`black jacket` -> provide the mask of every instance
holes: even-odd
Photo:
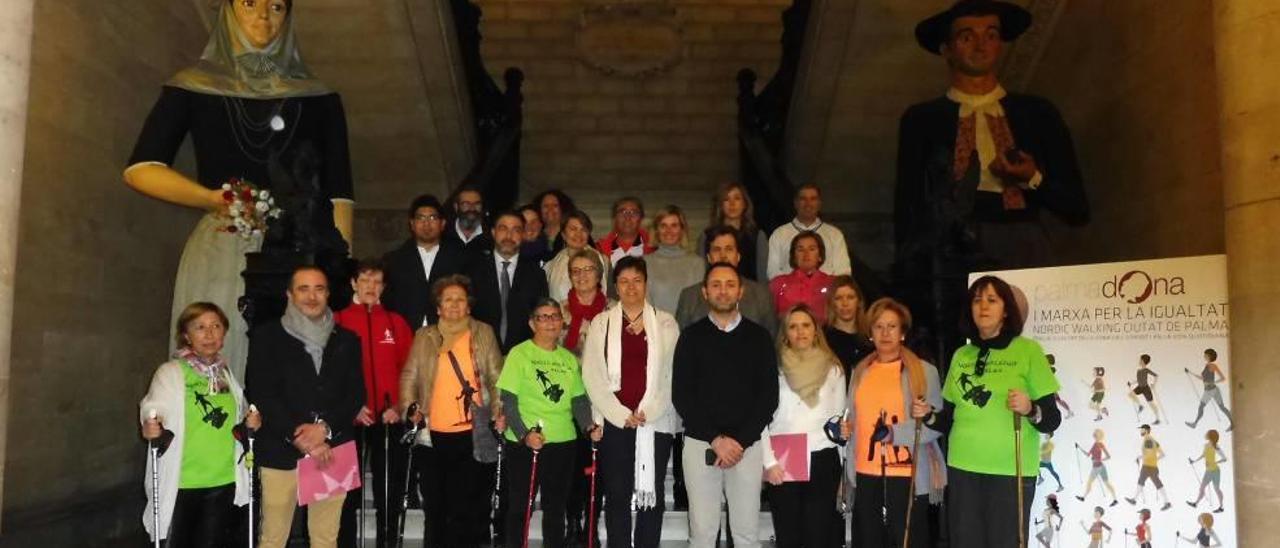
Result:
[[[532,337],[528,322],[536,302],[550,293],[545,274],[538,262],[528,257],[520,257],[511,276],[511,288],[507,304],[508,332],[504,338],[500,331],[501,311],[501,302],[498,275],[493,256],[494,252],[492,247],[468,255],[466,273],[471,280],[472,312],[473,317],[490,325],[499,338],[501,350],[504,355],[515,345]]]
[[[445,228],[442,240],[450,242],[460,247],[469,259],[474,254],[487,250],[491,250],[494,244],[490,228],[486,223],[484,230],[480,235],[475,237],[468,242],[463,242],[457,231],[456,224],[457,220],[451,220]]]
[[[456,240],[441,239],[429,278],[425,273],[416,241],[411,238],[384,256],[384,279],[387,284],[381,299],[384,306],[404,317],[410,328],[415,331],[423,326],[423,317],[430,324],[435,324],[438,319],[437,305],[431,292],[431,285],[444,276],[460,273],[464,263],[463,250]]]
[[[262,415],[262,426],[257,435],[256,457],[262,466],[285,470],[295,469],[296,461],[303,456],[291,443],[294,430],[299,425],[313,422],[318,417],[328,424],[333,436],[329,443],[332,448],[353,439],[353,421],[363,403],[365,391],[361,365],[361,348],[358,335],[336,325],[324,349],[321,371],[317,374],[310,355],[306,351],[302,342],[286,332],[280,322],[274,321],[257,326],[251,333],[246,373],[246,394],[249,401],[257,406]]]

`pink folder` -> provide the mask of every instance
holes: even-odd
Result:
[[[777,461],[783,466],[785,482],[801,482],[808,481],[810,477],[809,464],[809,453],[807,443],[807,433],[792,433],[790,434],[774,434],[770,436],[770,443]]]
[[[310,457],[303,457],[297,461],[297,498],[299,506],[305,506],[313,502],[321,501],[329,498],[361,487],[361,475],[359,469],[355,441],[350,441],[332,448],[332,459],[327,467],[320,469],[318,461]]]

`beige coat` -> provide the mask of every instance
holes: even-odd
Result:
[[[403,413],[410,404],[416,402],[425,415],[429,409],[436,376],[441,369],[439,359],[443,342],[443,336],[435,324],[421,328],[416,332],[408,358],[401,372],[400,383],[400,406]],[[500,413],[501,405],[496,386],[502,368],[503,360],[497,340],[492,328],[487,324],[471,318],[470,323],[472,360],[477,370],[477,376],[483,385],[482,396],[492,410],[495,417]],[[442,374],[454,374],[449,366]]]

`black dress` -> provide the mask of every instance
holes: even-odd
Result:
[[[166,85],[146,120],[129,161],[130,167],[144,162],[171,165],[186,136],[190,133],[196,160],[196,182],[210,189],[217,188],[234,177],[249,181],[262,189],[274,188],[267,158],[274,150],[286,165],[294,165],[299,158],[311,158],[320,195],[329,199],[352,199],[353,193],[345,117],[340,97],[336,94],[276,99],[242,99],[194,92]],[[241,273],[245,268],[245,254],[261,250],[262,236],[244,238],[224,231],[227,220],[210,213],[201,218],[185,245],[175,280],[172,316],[174,322],[189,302],[210,301],[222,308],[230,321],[222,353],[238,379],[244,380],[248,326],[237,310],[237,300],[246,292]],[[315,218],[322,218],[331,234],[335,232],[329,200],[324,200]],[[270,121],[277,114],[285,124],[281,131],[272,131]]]
[[[874,345],[866,336],[856,333],[847,333],[829,325],[824,328],[824,333],[830,346],[840,361],[845,374],[845,378],[849,379],[853,368],[864,358],[874,350]]]

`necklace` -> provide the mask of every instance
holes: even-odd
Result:
[[[302,107],[302,103],[294,103],[291,116],[285,112],[288,98],[281,99],[273,104],[268,116],[260,120],[253,117],[241,98],[223,97],[224,107],[227,113],[229,124],[234,141],[241,152],[253,162],[266,164],[274,141],[278,135],[284,138],[277,149],[287,148],[298,128]],[[286,122],[285,116],[289,116],[292,121]],[[285,129],[290,129],[287,135],[283,133]]]
[[[626,328],[632,335],[638,335],[644,331],[643,314],[643,310],[633,319],[628,317],[625,311],[622,312],[623,319],[627,322]]]

